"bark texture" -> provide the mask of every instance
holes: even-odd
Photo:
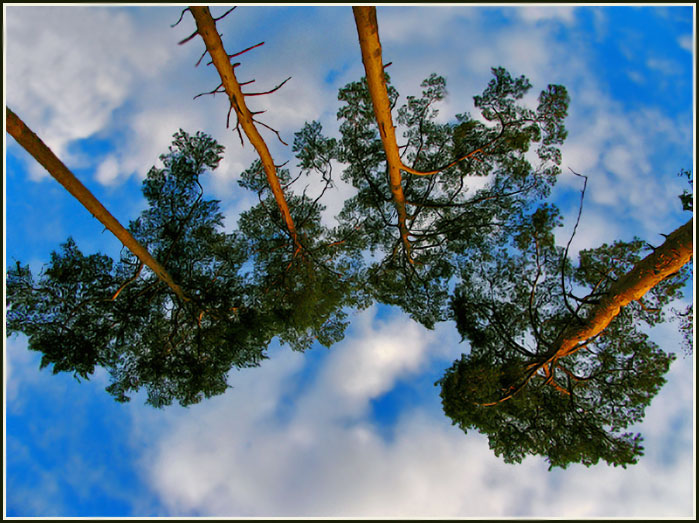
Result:
[[[280,183],[276,173],[276,167],[266,143],[259,132],[253,120],[253,115],[245,103],[245,96],[237,79],[229,56],[225,50],[213,18],[208,7],[204,6],[190,6],[189,9],[195,19],[198,33],[204,41],[206,48],[219,75],[223,86],[229,98],[232,107],[235,111],[240,125],[259,156],[265,172],[270,189],[274,197],[283,220],[294,243],[297,253],[301,248],[295,225],[293,220]]]
[[[149,253],[119,222],[75,176],[37,135],[10,109],[6,107],[6,128],[8,133],[63,186],[96,218],[111,232],[136,256],[155,273],[157,277],[168,285],[179,298],[185,301],[190,300],[173,280],[164,267],[157,262]]]

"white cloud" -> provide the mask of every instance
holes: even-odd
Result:
[[[692,34],[686,34],[678,37],[677,41],[679,46],[683,49],[692,53],[694,45],[694,40]]]
[[[649,58],[646,60],[646,64],[649,69],[655,70],[664,75],[671,76],[679,74],[682,70],[678,63],[668,59],[656,58]]]
[[[166,64],[168,57],[159,47],[153,35],[136,34],[131,19],[123,10],[76,7],[27,7],[11,6],[6,9],[7,37],[8,48],[6,58],[7,102],[64,162],[71,163],[68,147],[71,142],[92,136],[107,126],[113,111],[121,105],[137,84],[145,78],[153,78]]]
[[[569,24],[573,22],[575,18],[575,7],[567,6],[535,6],[519,7],[516,11],[522,19],[528,22],[537,22],[554,20]]]
[[[677,362],[670,382],[647,413],[647,457],[629,470],[579,467],[548,473],[542,460],[528,459],[521,465],[509,467],[493,456],[484,438],[476,434],[463,435],[439,412],[437,387],[428,400],[404,407],[388,438],[370,416],[372,399],[420,376],[435,362],[446,367],[462,349],[452,328],[427,332],[400,316],[381,323],[370,310],[357,318],[346,341],[332,349],[317,368],[301,354],[278,351],[262,367],[232,374],[233,390],[198,407],[155,412],[132,405],[133,425],[127,436],[142,455],[142,468],[170,513],[211,515],[492,516],[534,515],[555,517],[689,515],[693,512],[692,428],[680,423],[691,414],[692,364]],[[225,129],[226,100],[221,96],[192,99],[195,94],[212,89],[217,82],[212,68],[193,69],[202,44],[175,45],[192,29],[191,17],[171,31],[179,9],[126,11],[115,8],[7,7],[7,102],[70,166],[93,161],[98,182],[116,185],[134,172],[141,176],[165,152],[176,129],[208,131],[227,147],[224,163],[206,183],[223,199],[230,220],[251,201],[240,195],[235,179],[255,156],[249,144],[241,148],[236,135]],[[631,221],[650,231],[667,232],[671,205],[676,203],[675,183],[658,177],[651,151],[660,140],[682,146],[691,134],[691,121],[676,121],[661,111],[640,107],[630,112],[612,100],[620,94],[607,92],[583,46],[553,44],[554,23],[532,23],[526,31],[482,29],[482,11],[469,7],[392,9],[379,8],[382,40],[393,80],[403,95],[419,93],[419,82],[431,72],[447,73],[451,96],[443,104],[443,117],[471,108],[472,96],[488,84],[490,66],[503,64],[532,79],[536,92],[549,82],[566,83],[573,96],[563,163],[590,177],[588,198],[573,252],[624,236]],[[299,34],[298,17],[267,24],[274,11],[243,7],[225,21],[224,39],[232,52],[253,44],[262,23],[269,37],[266,46],[245,57],[242,80],[253,78],[265,90],[290,75],[294,78],[276,94],[254,100],[255,107],[271,109],[260,118],[277,128],[288,142],[304,120],[321,119],[326,130],[335,129],[336,87],[363,74],[350,7],[308,15],[305,21],[314,32]],[[19,410],[35,375],[36,356],[9,339],[8,407]],[[107,137],[116,131],[120,137],[113,150],[99,158],[81,158],[69,145],[87,136]],[[533,22],[554,18],[569,24],[574,12],[541,8],[521,10],[519,15]],[[334,214],[351,189],[342,185],[332,197],[327,214]],[[593,10],[600,36],[611,27],[603,8]],[[284,161],[292,154],[268,134],[275,158]],[[580,181],[571,175],[559,183],[577,191]],[[330,63],[338,73],[332,85],[324,79]],[[450,33],[480,44],[456,45]],[[678,44],[691,50],[691,37],[683,36]],[[659,455],[658,448],[668,448],[669,456]]]
[[[692,508],[692,467],[686,462],[692,451],[687,439],[679,440],[670,458],[658,458],[657,450],[678,428],[670,422],[691,410],[691,397],[676,395],[677,388],[691,386],[691,364],[677,370],[667,388],[650,408],[646,446],[648,455],[639,464],[624,471],[602,465],[588,469],[581,466],[549,472],[541,459],[528,458],[520,465],[507,465],[491,453],[485,439],[476,433],[462,434],[439,410],[436,401],[405,406],[387,438],[369,416],[369,400],[402,380],[410,380],[416,370],[438,361],[446,367],[461,349],[452,328],[429,333],[414,331],[409,320],[398,314],[379,321],[370,309],[356,319],[347,340],[322,359],[314,378],[301,387],[293,382],[309,367],[302,355],[279,351],[261,368],[236,374],[234,391],[198,408],[155,420],[157,431],[145,430],[153,445],[143,463],[151,484],[170,513],[177,515],[343,517],[581,517],[690,515]],[[680,428],[685,436],[692,430],[686,425]]]
[[[96,179],[103,185],[112,185],[119,175],[119,165],[114,155],[109,155],[98,167],[96,175]]]

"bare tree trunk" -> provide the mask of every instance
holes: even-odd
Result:
[[[636,264],[634,268],[612,285],[600,302],[591,309],[582,323],[577,322],[562,331],[552,345],[552,351],[540,358],[535,358],[528,366],[523,381],[505,396],[494,402],[480,404],[484,406],[493,406],[508,400],[523,390],[530,380],[542,370],[546,379],[545,383],[551,385],[564,393],[569,393],[554,381],[553,369],[556,362],[585,347],[591,339],[601,334],[619,313],[621,308],[633,301],[639,300],[649,291],[663,280],[677,273],[687,263],[693,258],[693,218],[668,236],[665,242],[645,258]]]
[[[387,160],[389,175],[389,184],[398,217],[398,226],[400,234],[408,258],[412,264],[411,245],[408,236],[406,201],[402,186],[401,168],[403,167],[395,134],[395,128],[392,121],[391,110],[385,80],[375,7],[355,7],[353,9],[369,91],[371,96],[375,117],[377,121]]]
[[[679,271],[685,264],[691,261],[693,254],[693,218],[668,236],[665,242],[640,262],[629,272],[612,285],[606,295],[595,307],[590,310],[582,325],[573,325],[562,331],[554,345],[556,349],[554,359],[565,357],[580,349],[588,340],[602,332],[619,313],[621,308],[633,301],[640,299],[658,283]]]
[[[180,287],[176,284],[168,273],[128,231],[121,225],[97,199],[54,154],[35,133],[34,134],[13,111],[6,107],[6,129],[15,140],[62,185],[96,218],[110,231],[136,256],[155,273],[157,277],[167,284],[179,298],[185,301],[189,301]]]
[[[269,150],[253,121],[253,115],[246,105],[245,96],[236,77],[228,55],[224,48],[213,18],[208,7],[204,6],[190,6],[189,9],[195,19],[198,31],[205,44],[212,61],[218,72],[224,88],[235,111],[240,125],[260,157],[269,185],[285,224],[298,252],[301,248],[294,223],[279,180],[276,173],[276,167]]]

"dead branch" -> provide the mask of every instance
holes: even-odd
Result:
[[[265,43],[264,41],[249,47],[237,53],[228,55],[228,59],[233,58],[241,55],[251,50],[261,46]]]
[[[193,97],[195,98],[192,99],[196,99],[199,97],[206,95],[214,95],[218,93],[224,93],[226,89],[220,90],[224,86],[220,83],[215,89],[209,92],[201,93]]]
[[[253,93],[243,93],[245,97],[246,96],[256,96],[265,95],[273,93],[282,87],[287,81],[291,79],[291,77],[289,77],[269,91]]]
[[[188,42],[194,38],[198,33],[198,29],[197,31],[195,31],[189,36],[179,42],[178,41],[178,45],[182,45]]]
[[[253,122],[257,123],[265,127],[275,133],[278,139],[283,145],[288,146],[288,142],[287,144],[281,137],[280,133],[275,129],[268,125],[263,122],[260,121],[253,118]]]
[[[567,293],[565,287],[565,266],[568,256],[569,249],[575,235],[580,222],[583,208],[583,205],[588,177],[577,173],[569,168],[570,171],[576,176],[584,178],[583,186],[581,190],[580,200],[577,218],[571,235],[567,243],[561,263],[561,286],[563,293],[563,297],[566,308],[577,317],[577,311],[574,310],[567,299]]]
[[[180,16],[178,20],[175,24],[171,25],[171,28],[173,28],[177,26],[182,20],[185,12],[189,11],[189,7],[185,8],[181,11]]]
[[[237,6],[233,6],[232,8],[228,10],[222,15],[218,17],[213,19],[214,21],[215,22],[222,19],[228,15],[231,12],[237,8]]]
[[[206,48],[198,60],[195,64],[195,67],[198,67],[200,64],[202,60],[206,55],[207,53],[207,51]]]

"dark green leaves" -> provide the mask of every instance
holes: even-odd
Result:
[[[439,382],[444,411],[463,431],[474,429],[486,435],[494,452],[509,462],[519,462],[527,455],[543,455],[552,467],[565,467],[572,463],[595,464],[602,460],[610,464],[625,466],[636,462],[643,451],[641,436],[627,431],[642,419],[647,406],[665,382],[665,376],[675,356],[660,349],[642,329],[661,321],[664,307],[680,296],[688,275],[683,272],[662,282],[645,295],[642,303],[634,302],[623,308],[604,331],[567,356],[553,358],[562,332],[570,325],[584,321],[586,311],[604,295],[614,281],[629,271],[639,259],[643,242],[620,242],[581,252],[576,268],[565,258],[565,251],[556,245],[553,232],[559,221],[557,208],[544,205],[531,214],[522,216],[508,243],[494,244],[484,257],[462,265],[462,278],[451,299],[451,314],[461,335],[470,342],[470,352],[456,361]]]

